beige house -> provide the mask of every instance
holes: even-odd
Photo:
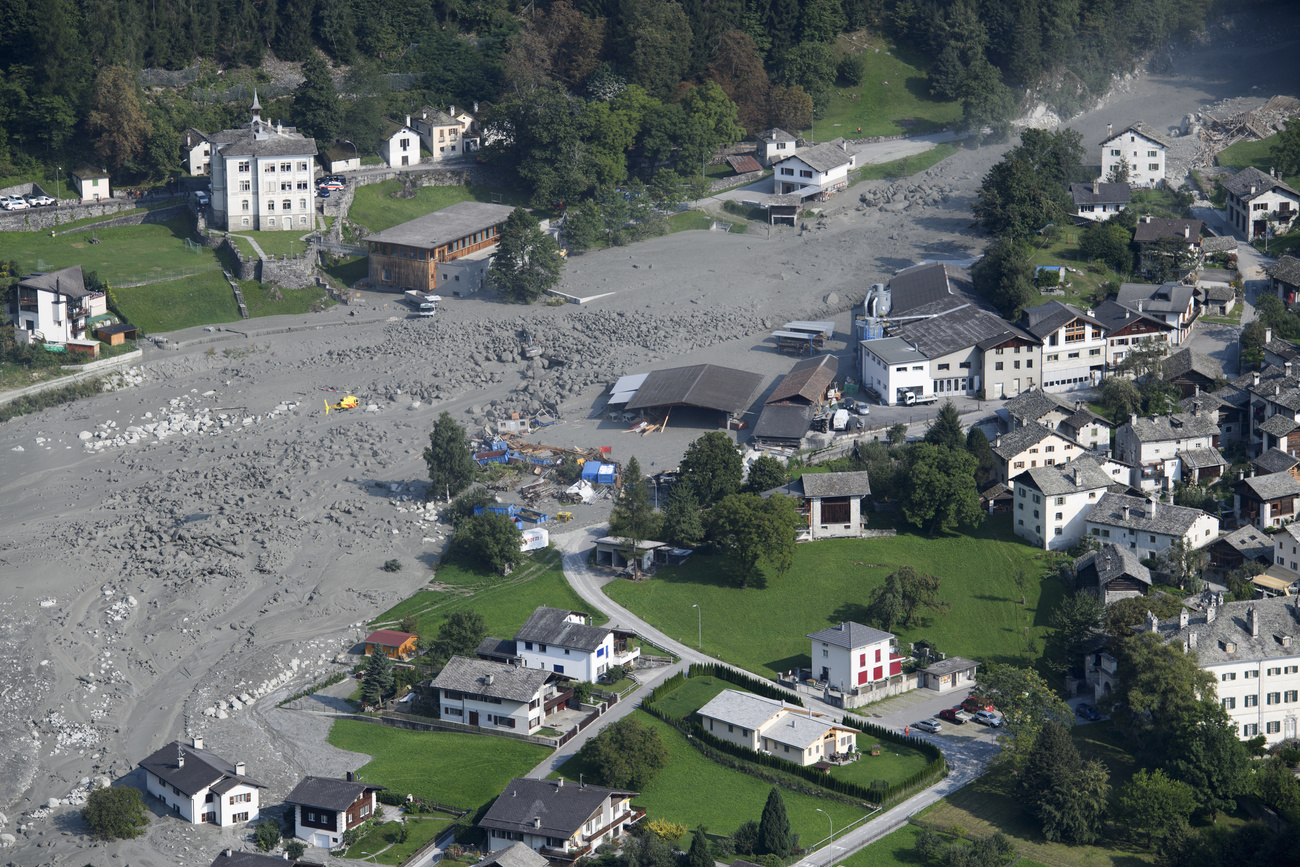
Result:
[[[477,151],[479,146],[477,123],[473,115],[463,111],[459,112],[452,105],[446,112],[426,105],[417,112],[407,118],[407,125],[417,133],[425,148],[430,152],[432,160],[436,162],[467,155]]]
[[[1093,451],[1107,452],[1109,448],[1111,425],[1102,417],[1091,410],[1084,400],[1067,400],[1055,394],[1036,389],[1021,394],[1007,401],[1003,407],[1012,429],[1038,423],[1051,430],[1057,430]]]
[[[1007,433],[997,435],[991,446],[997,461],[997,481],[1006,483],[1028,469],[1067,463],[1086,453],[1087,449],[1080,443],[1058,431],[1052,430],[1034,421]]]
[[[579,783],[566,783],[565,779],[549,780],[514,778],[495,801],[478,824],[486,833],[489,850],[495,853],[521,843],[548,859],[552,864],[573,862],[592,853],[599,845],[617,840],[646,814],[630,802],[639,793]]]
[[[698,710],[705,731],[727,742],[782,758],[806,766],[825,761],[836,761],[856,751],[856,730],[836,723],[830,718],[784,702],[727,688]]]
[[[108,173],[100,169],[86,167],[71,172],[73,186],[77,191],[83,203],[97,202],[111,198],[111,185]]]
[[[1227,192],[1226,211],[1228,220],[1247,243],[1266,234],[1268,227],[1268,216],[1273,215],[1276,221],[1275,234],[1288,232],[1300,206],[1300,193],[1270,172],[1266,173],[1254,167],[1248,167],[1220,182]]]

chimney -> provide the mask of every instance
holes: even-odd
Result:
[[[1190,226],[1184,226],[1183,231],[1183,235],[1185,239],[1190,239]]]
[[[494,683],[494,673],[488,673],[484,678],[485,685],[490,686]]]
[[[1272,341],[1272,328],[1266,328],[1265,333],[1265,343],[1268,343]]]
[[[183,746],[178,743],[177,764],[178,768],[183,768],[185,763],[185,755]]]
[[[1148,611],[1147,615],[1148,619],[1148,630],[1154,632],[1158,631],[1159,619],[1154,611]]]
[[[411,126],[411,116],[406,114],[405,119],[405,126],[410,129]]]
[[[1188,636],[1188,644],[1190,649],[1194,650],[1197,648],[1198,636],[1196,632],[1191,632]]]
[[[203,737],[192,737],[192,744],[194,749],[203,750]]]
[[[1143,311],[1143,301],[1138,299],[1137,304],[1137,312],[1142,313]]]
[[[1093,194],[1098,196],[1099,192],[1099,187],[1100,185],[1099,181],[1094,181],[1093,186]]]
[[[354,772],[349,770],[346,774],[346,780],[349,782],[354,782],[355,780]]]
[[[233,849],[227,848],[222,851],[222,857],[233,857]]]
[[[540,829],[541,823],[540,817],[535,816],[532,821],[534,829]]]
[[[1270,169],[1270,177],[1276,177],[1275,172],[1275,167],[1271,166]]]
[[[1288,648],[1292,646],[1292,636],[1288,634],[1282,634],[1280,637],[1280,642],[1282,646]]]
[[[1158,499],[1153,499],[1149,501],[1149,517],[1153,519],[1156,517],[1157,509]]]
[[[1250,187],[1250,195],[1252,196],[1256,195],[1257,191],[1257,187],[1254,183]]]
[[[448,113],[454,118],[456,115],[456,109],[454,105],[450,105]]]
[[[1259,634],[1259,623],[1255,608],[1251,607],[1247,612],[1247,628],[1250,632],[1252,636],[1257,637]]]
[[[999,432],[995,437],[994,447],[1000,447],[1000,443],[1001,435]]]
[[[1129,517],[1130,512],[1130,508],[1127,504],[1122,507],[1122,515],[1123,519],[1127,521]]]
[[[235,772],[237,776],[246,776],[246,762],[240,761],[235,763]]]
[[[1285,375],[1288,379],[1292,377],[1292,361],[1287,361],[1283,363]]]
[[[1260,375],[1259,371],[1253,371],[1252,374],[1252,387],[1258,387],[1260,383]]]
[[[1179,628],[1187,628],[1189,621],[1189,614],[1186,608],[1181,608],[1179,614]]]
[[[1074,470],[1074,482],[1076,487],[1082,487],[1083,482],[1080,469],[1077,466]]]
[[[1137,413],[1131,413],[1130,418],[1130,424],[1135,426],[1137,418]]]
[[[1213,600],[1208,605],[1206,611],[1206,620],[1207,624],[1215,621],[1217,610]]]
[[[1113,126],[1110,122],[1107,125],[1107,134],[1108,140],[1113,134]]]

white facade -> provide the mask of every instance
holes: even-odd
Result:
[[[891,337],[861,342],[860,361],[861,381],[863,385],[874,389],[886,405],[893,406],[903,403],[903,394],[910,391],[919,397],[933,395],[934,380],[931,375],[929,359],[902,338]]]
[[[188,129],[182,134],[182,161],[185,171],[192,176],[206,175],[210,173],[211,152],[212,146],[208,139],[196,130]]]
[[[525,667],[545,669],[578,680],[593,682],[613,664],[614,652],[614,637],[612,631],[605,636],[599,647],[589,651],[530,641],[517,641],[516,653],[522,658]]]
[[[1170,480],[1183,479],[1182,463],[1179,453],[1197,450],[1214,450],[1213,438],[1218,432],[1217,425],[1208,417],[1179,414],[1173,417],[1186,423],[1178,429],[1166,424],[1166,419],[1150,420],[1134,416],[1115,432],[1115,454],[1117,459],[1133,467],[1133,476],[1127,483],[1148,493],[1173,487]],[[1151,436],[1150,431],[1158,426],[1167,426],[1170,432],[1168,438]]]
[[[1122,162],[1128,166],[1128,184],[1137,187],[1151,187],[1165,179],[1165,144],[1152,137],[1150,132],[1142,132],[1139,123],[1108,137],[1102,143],[1102,168],[1100,181],[1106,182]]]
[[[1110,482],[1103,473],[1086,473],[1084,482],[1073,488],[1051,488],[1052,493],[1043,493],[1036,484],[1028,471],[1012,479],[1015,526],[1015,533],[1037,547],[1049,550],[1065,550],[1077,544],[1087,533],[1087,514],[1105,492],[1107,486],[1096,482]],[[1069,478],[1071,474],[1067,469],[1063,476]]]
[[[314,225],[315,203],[315,141],[279,124],[271,124],[260,117],[261,110],[255,94],[251,122],[237,130],[227,130],[210,136],[213,146],[211,165],[211,207],[214,224],[232,231],[310,231]]]
[[[191,795],[187,795],[164,781],[155,774],[145,771],[147,794],[165,803],[172,812],[191,824],[214,824],[222,827],[256,821],[259,815],[259,791],[257,787],[241,783],[221,793],[214,793],[208,785]]]
[[[420,161],[420,134],[411,128],[409,115],[404,125],[387,135],[380,145],[380,154],[382,158],[389,167],[400,167],[417,165]]]
[[[856,156],[842,139],[800,150],[791,155],[773,162],[773,194],[795,194],[805,198],[815,194],[846,188],[848,172],[856,167]]]
[[[1220,523],[1217,517],[1200,512],[1181,534],[1144,521],[1116,519],[1101,509],[1095,508],[1086,515],[1085,524],[1088,534],[1103,544],[1110,542],[1135,552],[1140,559],[1158,556],[1166,550],[1175,540],[1180,538],[1191,547],[1198,549],[1211,544],[1218,535]],[[1156,513],[1161,509],[1182,509],[1178,507],[1151,501],[1142,501],[1146,504],[1135,506],[1133,512],[1134,519]],[[1125,501],[1138,499],[1125,497]],[[1139,509],[1143,510],[1143,515],[1138,514]]]
[[[1300,649],[1295,654],[1279,658],[1245,660],[1201,666],[1215,677],[1219,699],[1243,740],[1263,734],[1269,744],[1297,737],[1297,717],[1300,713]]]
[[[553,692],[551,685],[540,687],[530,701],[518,701],[504,698],[496,699],[463,692],[441,689],[439,698],[441,718],[449,721],[486,728],[498,728],[528,735],[535,733],[542,726],[545,715],[544,704],[546,695]]]
[[[20,286],[14,289],[18,294],[19,302],[14,318],[14,325],[19,329],[32,333],[39,332],[48,343],[65,343],[70,340],[85,338],[88,319],[107,313],[106,296],[102,293],[94,293],[82,298],[74,298],[57,292]]]
[[[1044,390],[1056,392],[1092,387],[1100,383],[1105,367],[1106,335],[1104,329],[1097,325],[1078,318],[1043,337],[1041,379]]]
[[[882,637],[875,641],[850,648],[819,640],[815,636],[811,640],[812,675],[816,680],[838,687],[843,691],[888,679],[894,666],[899,669],[892,674],[901,673],[901,657],[897,666],[890,665],[896,658],[896,638],[888,633],[881,633]]]
[[[294,827],[294,836],[317,848],[332,849],[342,845],[344,832],[366,821],[374,814],[377,804],[375,791],[363,793],[347,810],[337,811],[304,805],[293,805]]]

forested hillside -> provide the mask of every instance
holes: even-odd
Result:
[[[433,0],[401,4],[384,0],[7,0],[0,8],[0,175],[11,176],[47,164],[88,158],[143,178],[158,178],[176,166],[177,134],[187,125],[215,129],[243,118],[244,105],[211,96],[269,57],[294,62],[318,58],[349,70],[334,117],[298,117],[305,131],[324,137],[342,132],[358,142],[373,143],[383,114],[397,115],[425,104],[488,104],[496,120],[533,139],[495,154],[546,196],[570,196],[626,177],[622,153],[633,146],[650,154],[640,165],[661,165],[671,156],[682,170],[719,141],[774,125],[805,129],[811,110],[862,79],[862,65],[839,35],[864,29],[896,46],[929,72],[925,96],[962,102],[966,122],[998,124],[1013,114],[1023,94],[1039,92],[1069,112],[1106,88],[1111,73],[1167,37],[1203,25],[1213,0],[529,0]],[[139,69],[195,69],[190,89],[139,89]],[[585,151],[547,166],[529,165],[530,156],[577,140]],[[403,90],[392,90],[383,73],[406,73]],[[296,110],[287,102],[274,106],[290,117]]]

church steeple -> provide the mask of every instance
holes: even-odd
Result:
[[[256,89],[255,87],[253,101],[251,106],[252,114],[252,118],[255,123],[261,121],[261,107]]]

